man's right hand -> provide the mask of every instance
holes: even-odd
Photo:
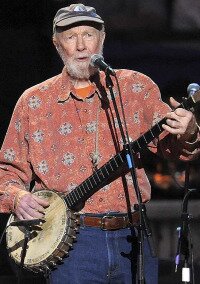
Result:
[[[44,209],[50,205],[47,201],[36,196],[31,193],[27,192],[28,193],[25,193],[20,197],[21,196],[17,197],[16,196],[17,200],[15,207],[15,212],[14,212],[16,215],[20,220],[27,219],[27,220],[34,219],[40,219],[44,217]]]

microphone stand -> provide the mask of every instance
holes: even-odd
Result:
[[[189,162],[186,167],[185,176],[185,191],[183,200],[182,205],[181,219],[182,221],[181,226],[179,229],[179,237],[178,242],[177,251],[175,259],[175,272],[177,272],[178,266],[181,260],[183,260],[182,275],[182,283],[186,283],[184,284],[190,283],[190,272],[189,261],[190,253],[188,236],[189,228],[189,224],[192,217],[188,212],[188,201],[190,196],[192,192],[196,191],[196,189],[190,189],[188,188],[189,182]],[[183,259],[181,258],[183,255]]]
[[[28,242],[29,242],[31,237],[31,233],[33,229],[33,226],[41,225],[39,224],[46,222],[42,219],[33,219],[31,220],[24,220],[14,221],[12,222],[5,228],[4,233],[9,226],[16,226],[20,227],[20,226],[24,228],[24,240],[21,253],[21,261],[19,267],[18,278],[18,282],[16,283],[20,284],[22,276],[22,271],[24,267],[24,263],[28,247]]]
[[[31,226],[29,226],[23,225],[25,231],[24,232],[24,241],[21,254],[21,260],[19,268],[18,277],[18,284],[20,284],[22,275],[22,271],[24,266],[24,261],[25,259],[28,246],[28,242],[29,242],[32,229]]]
[[[123,118],[125,126],[126,132],[126,138],[123,129],[122,124],[117,106],[113,90],[113,84],[108,71],[107,73],[105,69],[106,77],[106,85],[110,92],[114,107],[116,114],[121,135],[123,142],[123,146],[125,150],[126,157],[129,170],[130,170],[135,190],[138,202],[139,218],[138,232],[137,241],[137,282],[140,284],[145,284],[144,273],[144,234],[146,235],[149,245],[152,257],[155,257],[155,251],[153,245],[151,229],[150,228],[148,218],[147,218],[145,205],[142,201],[141,193],[140,192],[135,169],[134,164],[134,160],[133,153],[131,149],[130,144],[128,132],[126,126],[125,116],[124,114],[122,102],[121,103]],[[128,214],[130,224],[132,224],[132,218],[131,214]],[[133,237],[133,228],[131,225],[131,232]],[[132,252],[134,248],[133,245],[133,240],[132,242]],[[116,75],[115,77],[117,82]],[[120,96],[120,89],[119,94]],[[119,85],[118,88],[119,90]],[[133,281],[135,284],[134,280]]]
[[[179,229],[179,237],[178,242],[177,251],[175,259],[175,272],[177,272],[177,270],[180,260],[181,256],[184,256],[184,266],[182,269],[182,282],[185,283],[189,283],[190,281],[190,276],[189,259],[190,255],[189,246],[188,235],[189,227],[189,223],[192,218],[192,216],[188,214],[187,210],[189,197],[192,192],[196,190],[197,189],[189,189],[189,179],[190,169],[190,165],[189,161],[186,165],[185,176],[185,191],[182,205],[182,209],[181,218],[182,222],[181,227],[176,229]],[[187,88],[187,92],[189,97],[194,95],[199,89],[200,91],[200,86],[195,83],[191,83]]]
[[[31,226],[24,225],[20,225],[24,227],[25,231],[24,235],[25,235],[24,241],[21,254],[21,259],[18,275],[18,282],[16,283],[20,284],[21,280],[22,271],[24,264],[24,262],[25,258],[28,245],[28,242],[30,239]],[[0,244],[2,243],[4,235],[5,235],[7,228],[11,225],[9,225],[5,227],[3,232],[0,238]]]

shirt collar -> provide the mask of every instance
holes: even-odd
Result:
[[[61,83],[60,87],[58,91],[57,102],[61,102],[60,103],[67,101],[70,97],[72,93],[76,98],[76,96],[74,92],[74,88],[71,81],[69,76],[66,70],[66,67],[64,67],[61,74]],[[95,80],[96,79],[92,78],[91,82],[93,86],[90,93],[88,97],[92,96],[96,91],[100,98],[101,96],[101,92],[100,94],[99,90],[96,85]],[[101,78],[105,75],[103,73],[99,73],[99,75],[101,77],[100,81],[101,79],[102,83],[105,79],[106,78]],[[98,76],[98,75],[97,75],[96,75],[93,77]]]

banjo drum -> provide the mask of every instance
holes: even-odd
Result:
[[[40,225],[31,227],[30,236],[26,252],[26,256],[24,260],[24,266],[25,268],[34,272],[44,272],[53,268],[62,260],[64,256],[68,255],[68,252],[73,243],[74,239],[76,238],[77,224],[76,214],[68,208],[64,199],[56,192],[47,190],[35,191],[34,195],[47,200],[51,205],[45,209],[45,222]],[[21,262],[21,257],[24,241],[25,228],[22,226],[9,226],[10,223],[16,220],[16,216],[11,215],[8,221],[6,233],[7,248],[10,256],[19,266]]]

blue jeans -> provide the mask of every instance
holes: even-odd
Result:
[[[106,284],[127,284],[138,283],[134,280],[136,272],[136,267],[131,265],[130,257],[131,247],[131,243],[127,241],[127,236],[131,234],[130,228],[111,231],[104,231],[98,228],[84,227],[80,227],[79,232],[77,235],[77,241],[73,245],[73,249],[69,251],[69,257],[64,259],[64,264],[58,265],[56,269],[50,274],[51,284],[95,284],[99,283]],[[145,277],[145,284],[158,284],[158,262],[156,258],[152,258],[150,254],[147,242],[145,240],[144,249],[145,259],[144,263]]]

